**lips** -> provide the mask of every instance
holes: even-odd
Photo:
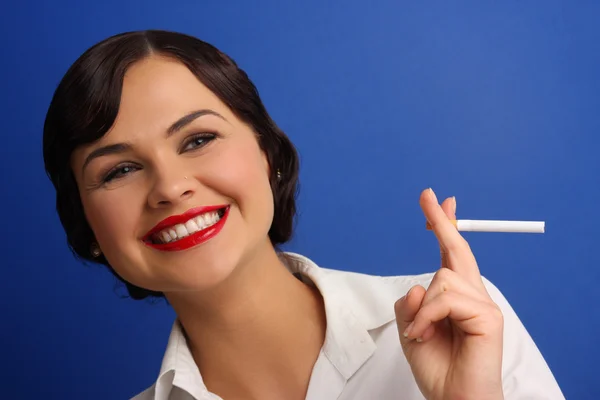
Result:
[[[182,214],[169,217],[159,223],[148,232],[142,239],[146,245],[157,250],[166,251],[178,251],[185,250],[203,243],[209,240],[218,234],[223,227],[229,214],[230,207],[227,205],[214,205],[216,206],[197,207],[189,210]]]

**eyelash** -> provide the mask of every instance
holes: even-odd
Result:
[[[217,135],[213,133],[202,133],[198,134],[195,134],[188,138],[184,143],[182,147],[181,153],[192,151],[203,148],[204,147],[217,137]],[[133,171],[124,171],[130,169],[134,170],[140,169],[138,166],[130,163],[126,163],[117,166],[113,168],[105,174],[102,180],[103,183],[106,184],[116,179],[120,179],[127,174]],[[185,149],[191,144],[202,140],[203,142],[199,144],[188,150]],[[120,175],[118,174],[123,173]]]
[[[193,142],[200,140],[206,141],[205,142],[199,145],[188,151],[194,150],[205,146],[217,137],[217,135],[213,133],[198,133],[200,134],[195,134],[189,137],[184,143],[185,145],[181,152],[183,152],[187,146]]]
[[[123,175],[119,176],[119,173],[123,172],[123,170],[128,169],[133,169],[137,168],[137,166],[130,164],[122,164],[124,165],[119,165],[116,167],[112,169],[106,174],[102,180],[103,183],[109,183],[115,179],[118,179],[127,174],[127,170]]]

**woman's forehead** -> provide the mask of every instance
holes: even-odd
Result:
[[[186,66],[177,61],[162,57],[150,57],[137,63],[130,68],[124,77],[119,113],[128,118],[136,118],[145,121],[162,117],[166,119],[163,123],[173,123],[173,118],[178,119],[184,114],[197,109],[212,109],[222,114],[227,113],[227,108],[214,93],[209,90]]]

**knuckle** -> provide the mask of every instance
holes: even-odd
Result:
[[[439,292],[445,292],[450,289],[450,275],[453,273],[450,269],[442,267],[435,273],[433,281],[432,279],[432,284],[439,288]]]
[[[468,242],[463,238],[461,237],[451,241],[446,246],[448,252],[453,252],[462,251],[470,249]]]
[[[447,268],[440,268],[436,273],[436,278],[439,280],[446,281],[452,278],[449,277],[451,276],[453,271]]]
[[[460,254],[465,255],[473,255],[472,250],[469,243],[464,239],[463,238],[459,238],[459,239],[447,245],[448,253],[452,253],[454,255]]]
[[[446,251],[447,253],[454,252],[457,250],[458,250],[458,245],[456,240],[452,240],[454,241],[451,241],[445,245]]]

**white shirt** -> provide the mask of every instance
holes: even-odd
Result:
[[[327,322],[326,338],[311,375],[306,400],[423,400],[402,350],[395,320],[394,303],[414,285],[419,284],[427,288],[434,273],[412,276],[383,277],[321,268],[307,258],[293,253],[282,253],[281,258],[292,273],[300,274],[305,282],[316,286],[324,299]],[[488,279],[483,279],[491,297],[502,310],[504,317],[503,383],[505,400],[529,399],[559,400],[564,398],[554,377],[534,342],[501,292]],[[158,378],[154,384],[131,400],[222,400],[219,396],[208,391],[183,335],[180,324],[175,320],[170,336]]]

